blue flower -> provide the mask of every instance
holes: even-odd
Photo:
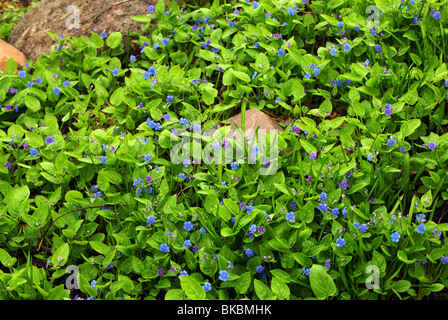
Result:
[[[250,230],[248,231],[253,233],[257,231],[257,225],[256,224],[252,224],[249,229]]]
[[[426,218],[425,214],[418,214],[416,217],[416,219],[417,221],[421,221],[425,219]]]
[[[188,272],[184,270],[182,270],[179,274],[178,278],[180,279],[180,276],[189,276]]]
[[[337,217],[339,213],[339,209],[337,208],[335,208],[331,210],[332,215],[335,217]]]
[[[346,243],[346,241],[341,237],[339,237],[336,241],[336,243],[337,247],[341,247],[340,248],[344,246]]]
[[[311,77],[311,75],[307,72],[304,77],[306,79],[310,79]]]
[[[440,19],[441,18],[441,14],[440,11],[437,11],[433,13],[431,11],[431,16],[436,20]]]
[[[208,282],[207,282],[202,286],[204,290],[206,293],[210,291],[211,289],[212,288],[210,283]]]
[[[252,4],[253,9],[257,9],[259,4],[257,1],[253,1]]]
[[[378,44],[375,46],[375,49],[380,55],[381,51],[381,46],[382,45]]]
[[[398,242],[401,236],[400,235],[396,230],[395,232],[391,234],[391,238],[392,242]]]
[[[394,138],[390,138],[387,140],[387,144],[390,148],[391,147],[395,144],[396,140],[392,139]]]
[[[247,248],[248,249],[244,249],[244,251],[247,257],[249,258],[255,255],[254,254],[254,253],[251,249]]]
[[[157,41],[153,46],[153,49],[155,49],[159,48],[159,44],[160,45]]]
[[[316,155],[316,154],[314,151],[310,153],[309,158],[313,160],[315,159]]]
[[[27,84],[26,84],[29,89],[31,89],[33,87],[33,83],[31,82],[27,82]]]
[[[167,96],[166,101],[166,102],[170,103],[173,102],[173,98],[174,100],[173,96]]]
[[[63,87],[66,88],[68,86],[70,86],[70,82],[67,80],[63,82]]]
[[[169,41],[169,39],[167,38],[163,38],[162,41],[163,46],[164,45],[168,45]]]
[[[165,252],[166,253],[170,251],[169,246],[165,243],[164,243],[160,245],[160,250],[161,252]]]
[[[321,70],[320,71],[320,67],[317,67],[317,68],[313,70],[313,72],[315,76],[319,75]]]
[[[309,276],[311,269],[311,268],[302,267],[302,275]]]
[[[265,269],[266,268],[261,265],[260,265],[256,268],[256,272],[258,273],[262,273]]]
[[[154,223],[155,223],[155,219],[154,215],[150,215],[152,216],[148,216],[147,219],[147,223],[151,225]]]
[[[180,118],[179,120],[179,124],[184,126],[188,126],[188,120],[184,118]]]
[[[331,53],[332,56],[336,56],[337,53],[337,49],[336,48],[332,48],[330,53]]]
[[[233,162],[231,165],[231,169],[235,171],[236,170],[238,169],[239,164],[237,162]]]
[[[61,90],[57,87],[54,87],[53,92],[54,94],[59,95],[60,91]]]
[[[107,38],[107,34],[105,32],[101,32],[103,33],[100,33],[100,37],[103,39],[106,39]]]
[[[55,143],[55,141],[53,137],[52,136],[48,136],[45,140],[46,143],[49,144],[51,143]]]
[[[96,286],[97,282],[96,280],[92,280],[90,284],[90,286],[96,289],[97,290],[99,289],[97,288],[96,288],[95,284]]]
[[[38,150],[34,148],[31,148],[30,151],[30,155],[33,156],[38,156]]]
[[[284,56],[285,52],[284,50],[280,48],[279,50],[278,48],[277,55],[280,57]]]
[[[324,203],[322,203],[316,208],[323,212],[326,212],[328,209],[327,205]]]
[[[367,159],[370,163],[372,159],[372,153],[369,153],[368,157],[367,158]]]
[[[288,8],[287,12],[289,16],[290,15],[295,15],[296,14],[296,10],[292,8]]]
[[[229,27],[234,27],[234,23],[233,22],[229,22]]]
[[[184,179],[182,180],[186,179],[186,175],[183,173],[179,173],[178,177],[181,179]]]
[[[113,68],[112,74],[114,75],[118,75],[120,72],[121,71],[117,68],[115,68],[114,70]]]
[[[292,212],[288,212],[286,215],[286,220],[290,222],[291,223],[293,223],[295,221],[295,217],[294,212],[290,211]]]
[[[324,192],[323,191],[320,195],[319,193],[320,199],[322,202],[325,202],[327,198],[327,194]]]
[[[183,228],[187,231],[191,231],[193,227],[193,223],[189,221],[187,221],[184,223],[184,227]]]
[[[426,227],[423,223],[421,224],[417,227],[417,233],[422,234],[424,234],[426,229]]]
[[[35,83],[38,85],[40,85],[42,81],[41,77],[40,76],[35,79]]]
[[[144,157],[144,161],[148,163],[150,162],[152,157],[151,154],[146,154]]]
[[[344,52],[345,51],[347,52],[350,51],[351,47],[351,45],[347,43],[343,45]]]
[[[222,281],[226,281],[228,280],[230,276],[228,272],[224,270],[220,270],[219,273],[219,279]]]
[[[106,156],[101,156],[100,159],[103,165],[108,159]]]
[[[22,71],[19,72],[18,75],[20,78],[24,78],[26,76],[26,72],[22,70]]]
[[[154,13],[154,9],[155,9],[154,5],[149,5],[148,7],[148,11],[150,14]]]
[[[432,151],[433,150],[437,147],[436,146],[435,142],[430,142],[428,145],[428,149]]]
[[[188,248],[192,245],[190,240],[185,240],[183,246],[185,248],[190,249]]]

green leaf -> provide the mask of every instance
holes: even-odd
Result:
[[[400,130],[402,133],[404,138],[414,133],[421,124],[421,120],[419,119],[410,119],[403,123]]]
[[[64,243],[63,245],[59,246],[57,250],[54,253],[51,260],[51,263],[57,266],[59,265],[62,266],[66,264],[68,259],[70,249],[68,243]]]
[[[278,299],[283,300],[288,300],[290,296],[290,290],[288,286],[281,280],[278,278],[274,277],[271,282],[271,288],[272,292]]]
[[[94,240],[95,241],[90,241],[89,243],[92,248],[99,253],[105,255],[109,253],[111,249],[108,245],[104,244],[103,242]]]
[[[392,285],[392,289],[393,289],[398,292],[405,292],[411,287],[411,283],[409,281],[405,280],[397,280],[399,281],[395,281]]]
[[[234,288],[240,294],[244,294],[249,289],[252,279],[252,278],[249,271],[244,273],[236,280]]]
[[[165,300],[185,300],[185,295],[183,290],[181,289],[172,289],[168,291],[165,296]]]
[[[331,276],[327,273],[327,269],[323,266],[314,264],[311,268],[310,274],[309,276],[311,288],[316,297],[320,300],[323,300],[335,295],[337,292],[336,286]]]
[[[308,224],[312,222],[314,219],[314,207],[312,203],[312,202],[308,201],[303,207],[301,211],[300,209],[299,217],[301,221],[303,221]]]
[[[232,68],[232,72],[234,76],[241,80],[245,82],[249,82],[251,80],[250,76],[243,72],[234,70]]]
[[[7,62],[6,67],[6,73],[11,74],[15,74],[17,71],[17,64],[15,60],[11,57],[10,57]]]
[[[270,300],[274,298],[272,293],[268,286],[261,281],[257,279],[254,279],[254,290],[257,296],[260,300]]]
[[[80,201],[82,201],[83,197],[82,193],[76,190],[69,190],[65,195],[65,200],[70,203],[77,203]]]
[[[30,111],[35,112],[39,111],[41,108],[41,104],[39,100],[33,96],[27,95],[25,98],[25,104]]]
[[[112,49],[118,47],[119,45],[122,41],[122,36],[121,32],[114,32],[108,36],[106,40],[106,44]]]
[[[202,287],[197,280],[190,276],[180,276],[180,283],[183,290],[188,298],[195,300],[204,300],[206,296],[206,292],[205,291]]]
[[[397,256],[399,260],[407,264],[413,264],[416,260],[417,259],[408,260],[407,255],[404,251],[400,250],[397,252]]]

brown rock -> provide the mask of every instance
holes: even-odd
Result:
[[[270,130],[274,130],[283,131],[283,128],[273,119],[268,115],[261,111],[257,109],[247,109],[245,113],[245,139],[251,138],[255,133],[258,127],[261,133],[265,129],[267,133]],[[242,128],[241,123],[242,117],[241,113],[229,118],[232,129],[236,129],[235,124],[241,129]],[[230,136],[239,141],[238,135],[234,133]]]
[[[1,71],[5,72],[6,70],[7,60],[8,62],[9,58],[13,58],[16,62],[19,68],[27,62],[27,61],[24,54],[9,44],[4,41],[0,39],[0,71]]]
[[[48,34],[48,31],[56,35],[72,36],[77,37],[82,35],[90,37],[90,30],[96,29],[98,33],[105,32],[109,35],[114,32],[121,32],[123,35],[123,42],[127,42],[127,32],[140,32],[141,28],[144,24],[132,20],[133,16],[145,15],[148,14],[148,6],[156,4],[157,0],[45,0],[41,0],[35,7],[23,15],[19,21],[14,27],[9,37],[8,42],[24,53],[26,57],[34,61],[43,53],[49,54],[55,43]],[[169,9],[167,3],[165,8]]]

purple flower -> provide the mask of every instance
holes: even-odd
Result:
[[[316,153],[315,152],[311,152],[309,156],[310,159],[314,160],[316,156]]]
[[[428,145],[428,149],[432,151],[433,150],[436,148],[436,144],[434,142],[430,142]]]
[[[158,269],[157,274],[161,276],[165,274],[165,271],[162,269]]]

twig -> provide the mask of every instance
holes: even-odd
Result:
[[[94,208],[103,207],[105,206],[103,205],[97,205],[95,206],[90,206],[79,208],[72,210],[69,211],[62,214],[53,221],[47,229],[42,238],[39,244],[37,251],[39,252],[43,241],[52,225],[60,218],[70,213],[81,210]],[[117,205],[124,206],[128,206],[131,204],[119,204]]]

